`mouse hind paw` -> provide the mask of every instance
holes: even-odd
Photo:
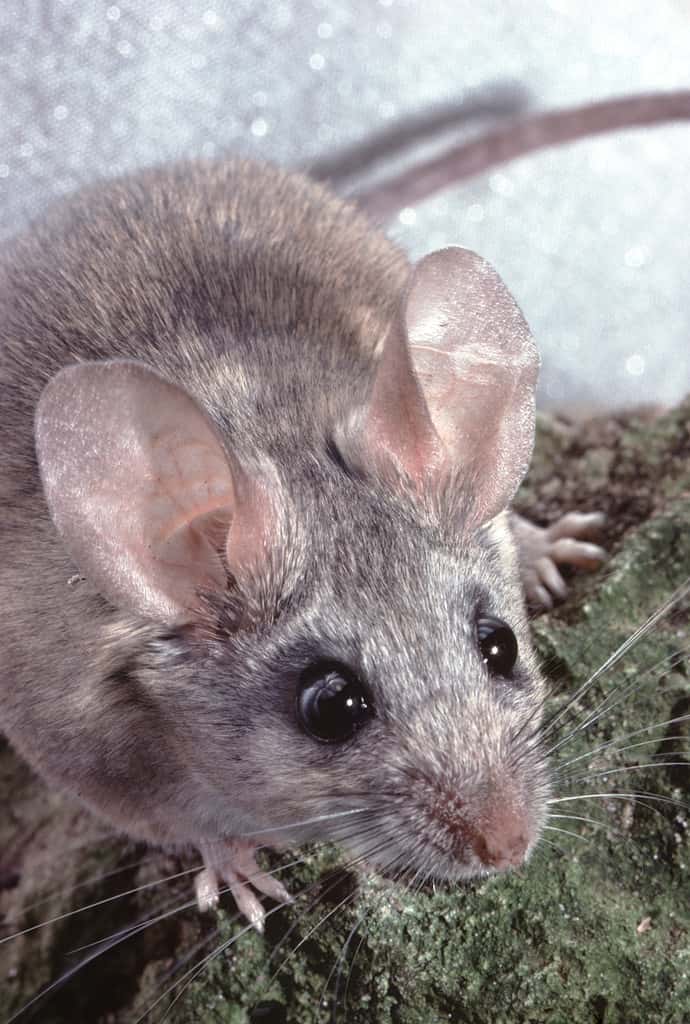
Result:
[[[239,911],[259,933],[263,933],[266,913],[256,893],[261,893],[280,903],[291,902],[291,896],[281,882],[269,873],[259,868],[255,859],[257,845],[243,840],[224,840],[218,843],[201,843],[200,848],[205,867],[194,879],[198,910],[205,912],[218,906],[222,885],[228,886]]]
[[[555,601],[567,597],[568,587],[559,569],[560,565],[568,564],[588,571],[596,570],[607,557],[607,552],[595,542],[599,538],[605,522],[605,516],[598,512],[590,513],[568,512],[549,527],[538,527],[515,513],[511,515],[511,523],[518,549],[522,580],[527,600],[529,605],[547,610],[553,607]]]

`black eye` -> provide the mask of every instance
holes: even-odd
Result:
[[[510,675],[517,659],[518,647],[516,638],[510,627],[502,620],[489,616],[484,616],[477,621],[477,633],[482,656],[490,671],[494,674],[506,677]]]
[[[337,663],[322,663],[309,667],[301,676],[297,692],[297,713],[300,723],[306,732],[315,738],[324,742],[341,742],[350,738],[372,713],[370,701],[366,690],[357,676],[344,666]]]

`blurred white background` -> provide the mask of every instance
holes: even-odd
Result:
[[[424,2],[420,0],[200,0],[2,0],[0,14],[0,237],[12,234],[57,195],[100,177],[184,155],[218,155],[230,150],[296,165],[388,128],[395,121],[510,79],[529,90],[533,108],[554,108],[593,98],[690,86],[690,5],[684,0],[599,0],[512,0]],[[472,247],[493,261],[522,305],[545,357],[540,397],[544,406],[584,404],[607,408],[648,401],[674,402],[690,389],[690,123],[601,137],[519,159],[410,210],[390,230],[413,257],[450,242]]]

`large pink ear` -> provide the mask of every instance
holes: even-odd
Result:
[[[393,456],[419,488],[432,487],[451,474],[466,482],[474,500],[473,525],[488,521],[511,501],[528,467],[534,440],[535,394],[540,357],[523,316],[495,270],[475,253],[459,247],[449,247],[426,256],[415,266],[400,319],[392,327],[385,342],[364,423],[365,443],[372,451],[381,446]]]
[[[227,543],[228,567],[251,560],[263,538],[251,483],[225,453],[208,419],[190,395],[139,363],[123,361],[78,364],[63,369],[47,385],[38,404],[35,422],[36,447],[45,494],[54,523],[80,570],[115,604],[161,621],[178,622],[192,620],[199,607],[199,590],[226,586],[227,571],[220,553]]]

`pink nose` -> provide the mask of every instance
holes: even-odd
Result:
[[[484,866],[501,870],[520,865],[523,861],[529,844],[528,829],[524,818],[509,808],[497,808],[480,830],[476,830],[472,842],[474,852]]]

